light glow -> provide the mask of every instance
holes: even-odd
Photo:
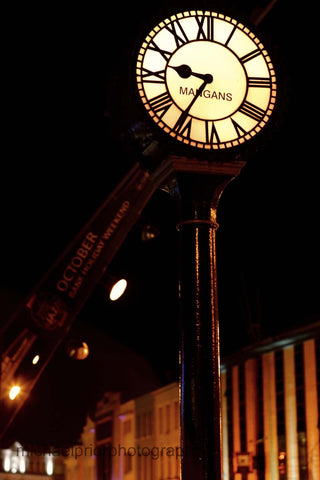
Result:
[[[77,359],[79,360],[83,360],[88,357],[89,353],[89,348],[86,342],[82,342],[82,346],[78,349],[77,354]]]
[[[53,475],[53,458],[51,456],[47,455],[45,456],[46,468],[46,474],[50,476]]]
[[[18,396],[21,390],[21,387],[17,385],[14,386],[10,389],[9,396],[10,399],[13,400]]]
[[[83,341],[73,340],[72,340],[67,344],[66,348],[67,354],[68,354],[70,358],[77,360],[83,360],[87,358],[89,354],[89,348],[87,343]]]
[[[35,365],[39,362],[40,357],[37,353],[37,355],[35,355],[32,361],[32,364]]]
[[[19,464],[19,472],[23,474],[24,473],[26,472],[26,461],[24,457],[22,457],[21,459],[20,457]]]
[[[11,453],[12,452],[8,449],[3,451],[4,455],[3,466],[3,468],[5,472],[9,472],[10,471],[11,463],[10,457]]]
[[[120,298],[126,289],[127,285],[127,281],[124,279],[122,279],[120,280],[114,284],[110,292],[110,297],[109,295],[110,300],[114,301]]]

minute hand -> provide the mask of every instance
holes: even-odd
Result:
[[[204,80],[204,81],[200,87],[197,91],[196,94],[188,106],[181,114],[173,128],[174,130],[178,130],[179,131],[181,126],[182,126],[186,119],[191,108],[199,96],[200,96],[204,89],[207,84],[209,83],[208,78]]]

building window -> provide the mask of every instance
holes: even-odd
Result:
[[[147,433],[150,437],[153,433],[153,418],[152,411],[149,411],[148,414],[148,418]]]
[[[227,408],[228,430],[228,441],[229,461],[229,471],[233,473],[233,420],[232,397],[232,368],[230,367],[227,371],[227,388],[225,394],[227,398]]]
[[[245,381],[244,368],[244,364],[240,364],[242,365],[239,365],[239,402],[240,424],[240,438],[241,448],[243,452],[247,451],[246,428],[246,422],[245,399]]]
[[[257,455],[254,464],[258,472],[258,476],[259,480],[265,480],[265,462],[264,439],[263,411],[263,388],[262,357],[259,357],[257,363],[257,382],[258,404],[258,432],[257,451]]]
[[[141,419],[140,415],[137,415],[136,422],[137,423],[136,428],[136,438],[140,438],[141,434],[141,423],[140,419]]]
[[[316,356],[317,376],[317,391],[319,407],[319,418],[318,427],[320,431],[320,338],[317,338],[315,342]]]
[[[163,432],[163,408],[161,407],[160,406],[158,411],[159,427],[159,433],[162,434]]]
[[[167,458],[167,476],[170,480],[171,476],[171,465],[172,459],[169,455]]]
[[[148,462],[148,456],[144,456],[146,457],[143,457],[144,469],[144,480],[148,480],[149,476],[148,467],[149,467]]]
[[[286,451],[286,446],[282,439],[285,439],[285,419],[284,396],[284,369],[283,354],[283,350],[279,350],[275,352],[275,358],[276,380],[276,390],[277,412],[277,425],[279,441],[279,449]]]
[[[132,455],[127,454],[125,455],[124,456],[124,472],[125,474],[131,471],[132,469]]]
[[[142,433],[141,431],[142,437],[146,437],[147,433],[147,414],[145,413],[143,413],[142,418]]]
[[[149,475],[150,475],[149,479],[152,480],[154,479],[154,462],[151,457],[150,454],[147,458],[147,460],[149,464]]]
[[[307,455],[306,425],[305,410],[304,374],[303,347],[302,343],[295,346],[295,365],[296,387],[297,411],[298,444],[299,456],[299,472],[300,480],[308,480]]]
[[[166,433],[169,433],[170,431],[170,419],[171,421],[170,412],[170,404],[167,404],[166,407]]]
[[[141,478],[142,468],[142,456],[138,456],[137,459],[137,464],[138,476],[139,480]]]
[[[178,455],[177,455],[175,459],[175,476],[178,480],[180,477],[180,459]]]
[[[112,437],[112,420],[108,420],[108,421],[98,424],[96,428],[96,439],[99,440],[106,439],[104,438]]]
[[[179,403],[177,400],[174,404],[175,419],[175,423],[174,426],[175,430],[178,430],[180,426],[180,412]]]
[[[109,444],[105,444],[103,449],[103,455],[98,455],[97,458],[97,477],[101,480],[111,480],[112,472],[112,466],[111,445]]]
[[[124,435],[129,434],[131,431],[131,420],[128,420],[124,421],[123,427],[123,431]]]
[[[297,410],[298,428],[298,432],[306,432],[305,417],[305,409],[304,386],[304,375],[303,352],[303,348],[302,344],[300,344],[295,346],[295,364],[296,386]]]
[[[164,457],[162,456],[160,456],[160,480],[164,479]]]

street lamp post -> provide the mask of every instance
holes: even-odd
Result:
[[[179,250],[180,258],[179,294],[180,308],[180,391],[181,413],[182,480],[221,480],[221,421],[219,329],[217,287],[216,252],[217,209],[220,197],[227,184],[240,173],[245,162],[239,161],[223,163],[210,162],[181,157],[172,157],[171,161],[178,187],[178,205],[180,220],[178,224],[180,246]]]

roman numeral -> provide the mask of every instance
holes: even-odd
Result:
[[[162,70],[154,72],[145,68],[143,68],[142,72],[142,78],[145,83],[164,83],[165,81],[165,70]],[[156,79],[148,78],[149,77],[156,77]]]
[[[172,52],[169,52],[165,50],[163,50],[152,40],[149,45],[149,49],[152,50],[153,50],[161,54],[166,61],[168,61],[172,54]]]
[[[258,48],[256,49],[241,57],[240,56],[240,61],[243,63],[245,63],[255,58],[261,54],[260,48],[259,50]]]
[[[182,112],[180,116],[176,122],[173,128],[174,131],[179,134],[183,135],[188,138],[190,139],[192,120],[193,119],[187,115],[189,114],[186,111]]]
[[[189,40],[179,21],[177,20],[166,26],[166,28],[174,37],[176,44],[177,47],[179,47],[189,41]],[[179,28],[179,35],[177,32],[176,26],[177,27]]]
[[[249,77],[248,80],[248,85],[249,87],[266,88],[270,88],[271,86],[271,82],[270,78],[266,77],[267,78],[257,77]]]
[[[230,41],[233,35],[237,28],[237,26],[234,26],[225,43],[225,45],[229,45],[228,44]]]
[[[192,118],[190,118],[187,122],[183,124],[183,121],[176,129],[175,127],[175,131],[181,135],[182,135],[187,138],[190,139],[191,132]]]
[[[236,131],[238,137],[242,136],[242,135],[247,133],[247,131],[236,122],[235,121],[235,120],[231,118],[232,123]]]
[[[205,129],[206,143],[210,143],[211,144],[216,143],[220,143],[220,140],[216,129],[213,121],[210,121],[206,120],[205,123]]]
[[[199,28],[197,36],[197,40],[203,39],[213,41],[214,33],[214,18],[212,17],[207,16],[204,16],[200,17],[195,17],[196,20]]]
[[[251,103],[247,101],[245,101],[241,106],[238,111],[251,118],[257,121],[258,121],[262,120],[265,114],[264,110]]]
[[[163,92],[165,93],[156,96],[152,98],[149,102],[150,105],[153,111],[161,118],[162,118],[164,114],[168,111],[168,109],[172,106],[173,102],[168,92]]]

